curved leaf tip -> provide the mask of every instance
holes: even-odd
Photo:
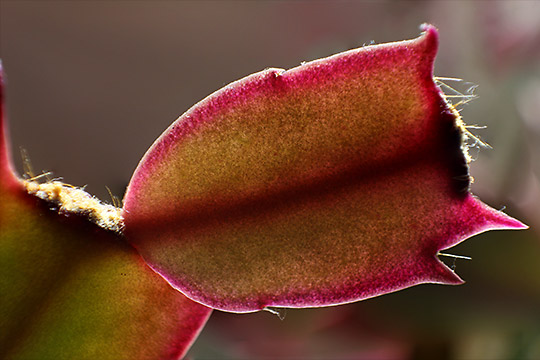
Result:
[[[235,82],[211,95],[187,111],[165,131],[144,156],[132,178],[124,200],[126,236],[154,269],[187,296],[211,307],[234,312],[256,311],[268,306],[287,307],[307,307],[331,305],[359,300],[427,282],[457,284],[463,281],[436,258],[439,252],[479,232],[496,228],[519,228],[521,224],[489,208],[470,195],[467,158],[463,151],[463,124],[433,80],[433,64],[438,44],[438,32],[432,25],[423,25],[424,33],[417,39],[364,47],[310,62],[289,70],[268,69]]]

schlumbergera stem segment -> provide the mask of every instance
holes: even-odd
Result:
[[[437,258],[437,254],[471,236],[490,229],[520,229],[525,225],[482,203],[469,192],[468,156],[464,152],[465,128],[458,114],[446,100],[433,78],[433,65],[438,45],[438,32],[433,26],[425,25],[421,36],[412,40],[365,47],[311,62],[289,70],[268,69],[232,83],[195,105],[170,126],[145,154],[132,178],[124,200],[126,236],[152,268],[190,298],[214,308],[235,312],[257,311],[266,307],[317,307],[357,301],[423,283],[459,284],[463,281]]]
[[[0,357],[8,359],[177,359],[187,351],[210,315],[210,309],[189,299],[171,287],[145,264],[133,248],[124,242],[115,224],[115,209],[101,203],[83,191],[58,182],[41,183],[18,179],[13,172],[7,145],[3,101],[0,102]],[[0,99],[3,99],[3,73],[0,65]]]
[[[483,204],[470,193],[464,123],[434,81],[432,71],[439,38],[434,26],[425,25],[420,38],[353,50],[287,70],[270,69],[248,76],[218,91],[191,108],[167,129],[143,157],[129,184],[122,209],[104,205],[81,190],[58,182],[22,181],[14,175],[7,145],[3,105],[0,101],[0,320],[0,349],[11,358],[175,358],[183,356],[209,316],[211,307],[234,312],[252,312],[268,307],[308,307],[334,305],[368,298],[422,283],[460,284],[463,280],[437,259],[438,253],[475,234],[492,229],[519,229],[527,226]],[[126,243],[126,239],[137,249],[147,263]],[[3,76],[0,68],[0,99],[2,95]]]

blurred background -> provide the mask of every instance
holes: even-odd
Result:
[[[540,1],[196,1],[0,1],[0,54],[8,77],[7,100],[13,155],[20,174],[23,170],[19,147],[26,149],[37,173],[45,170],[106,200],[110,199],[105,186],[121,197],[132,173],[144,152],[167,126],[192,105],[229,82],[268,67],[290,68],[310,60],[367,44],[417,37],[420,23],[431,22],[440,29],[441,43],[435,69],[436,76],[458,77],[476,85],[478,98],[461,108],[465,123],[488,127],[474,132],[494,149],[472,149],[473,192],[491,206],[505,211],[530,225],[530,230],[517,232],[501,231],[479,235],[452,249],[452,253],[471,256],[473,261],[458,260],[454,266],[467,283],[459,287],[424,285],[358,303],[322,309],[289,310],[284,320],[266,312],[242,315],[215,312],[188,356],[195,359],[540,359]]]

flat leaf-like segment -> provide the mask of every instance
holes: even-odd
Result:
[[[23,183],[13,174],[6,143],[3,105],[0,101],[0,180],[0,358],[8,359],[177,359],[185,353],[207,320],[211,309],[189,299],[177,291],[147,266],[134,249],[116,232],[106,231],[89,221],[85,215],[72,212],[62,215],[49,207],[60,207],[58,203],[45,201],[27,193]],[[0,98],[2,93],[1,72],[0,68]]]
[[[413,40],[366,47],[308,63],[290,70],[270,69],[257,73],[231,84],[194,106],[167,129],[142,159],[130,183],[125,199],[125,230],[127,237],[153,268],[187,296],[215,308],[238,312],[254,311],[269,306],[304,307],[331,305],[359,300],[427,282],[456,284],[462,281],[436,258],[438,251],[454,245],[467,237],[488,229],[521,227],[520,223],[486,206],[469,194],[468,167],[462,149],[462,125],[434,82],[432,71],[438,40],[436,29],[427,25],[422,36]]]
[[[174,289],[148,267],[132,247],[121,242],[116,234],[102,229],[83,218],[68,218],[49,210],[45,202],[21,191],[5,193],[1,190],[0,216],[2,225],[0,237],[0,346],[3,357],[11,359],[176,359],[185,353],[210,315],[210,309],[192,301]]]

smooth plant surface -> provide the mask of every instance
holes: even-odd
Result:
[[[148,267],[134,249],[126,243],[118,233],[101,228],[88,220],[88,211],[58,213],[50,207],[61,207],[61,203],[42,201],[43,194],[36,191],[36,196],[28,194],[27,187],[40,187],[36,182],[21,181],[13,175],[6,146],[3,108],[0,104],[0,204],[0,358],[16,359],[174,359],[183,355],[194,340],[210,314],[211,309],[190,300],[174,289]],[[56,194],[74,190],[68,187],[54,186]],[[64,205],[69,207],[69,201],[64,199]],[[77,200],[72,194],[71,201]]]
[[[433,26],[425,26],[423,35],[413,40],[366,47],[307,63],[291,70],[269,69],[238,81],[211,95],[182,115],[154,144],[141,161],[129,185],[125,199],[125,219],[128,238],[149,264],[175,287],[197,301],[218,309],[236,312],[256,311],[268,307],[317,307],[357,301],[422,283],[459,284],[463,281],[437,258],[438,253],[471,236],[490,229],[524,228],[523,224],[485,205],[469,193],[468,160],[465,143],[466,131],[457,112],[449,105],[433,78],[433,64],[438,44],[438,32]]]
[[[433,64],[438,44],[438,32],[432,25],[423,26],[424,33],[417,39],[365,47],[308,63],[291,70],[267,69],[228,85],[191,108],[167,129],[143,157],[129,184],[122,209],[104,205],[81,190],[55,181],[18,180],[11,167],[3,106],[0,127],[0,281],[1,304],[0,347],[10,358],[175,358],[183,356],[204,325],[212,308],[234,312],[250,312],[272,307],[317,307],[353,302],[423,283],[461,284],[462,280],[438,259],[439,253],[471,236],[490,229],[519,229],[527,226],[486,205],[471,194],[466,139],[469,134],[456,110],[450,105],[433,77]]]

